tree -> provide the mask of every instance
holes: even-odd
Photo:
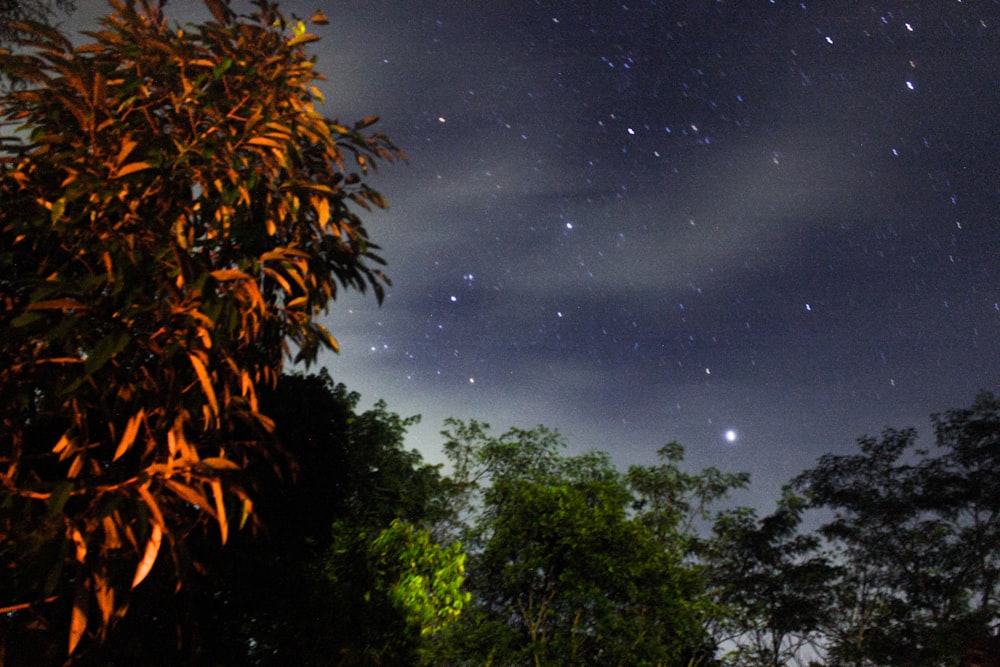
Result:
[[[666,548],[646,523],[631,512],[636,500],[624,475],[614,469],[605,453],[562,456],[563,438],[542,426],[531,430],[513,429],[498,437],[491,436],[485,423],[451,421],[445,447],[455,474],[451,482],[461,525],[454,532],[464,536],[470,554],[467,584],[472,595],[471,607],[438,644],[436,656],[440,664],[476,664],[669,665],[707,664],[712,653],[703,622],[704,582],[675,549]]]
[[[831,585],[838,572],[818,550],[820,543],[817,535],[798,533],[805,503],[787,488],[775,512],[758,520],[755,510],[743,507],[722,512],[715,520],[712,537],[704,543],[703,556],[707,564],[712,588],[726,614],[719,624],[717,643],[735,646],[725,657],[726,664],[750,667],[779,667],[790,664],[801,664],[807,653],[817,654],[818,631],[826,626],[832,599]]]
[[[839,665],[927,666],[957,664],[962,639],[992,636],[998,620],[998,573],[1000,566],[1000,416],[1000,401],[991,393],[981,393],[971,408],[933,416],[937,448],[933,452],[916,447],[916,431],[886,430],[881,439],[861,438],[858,454],[822,457],[817,466],[796,478],[795,485],[807,497],[810,506],[833,512],[833,517],[819,529],[834,550],[843,573],[835,590],[839,597],[827,632],[829,658]]]
[[[387,281],[357,210],[386,204],[362,179],[377,162],[403,156],[383,134],[366,134],[374,116],[348,127],[319,114],[314,61],[304,50],[315,38],[264,0],[249,17],[237,17],[220,1],[208,2],[216,20],[181,30],[169,28],[160,10],[144,0],[110,0],[112,11],[90,43],[76,48],[56,29],[33,23],[16,36],[17,53],[0,52],[0,69],[25,85],[0,97],[0,121],[6,128],[0,149],[0,455],[0,604],[5,627],[61,627],[71,653],[86,633],[100,640],[129,607],[129,595],[157,563],[181,583],[192,557],[185,546],[211,524],[224,544],[234,528],[255,523],[253,470],[289,468],[273,434],[274,422],[260,406],[260,395],[276,382],[286,358],[308,362],[337,342],[317,320],[340,289],[370,289],[381,299]]]
[[[333,625],[322,630],[338,639],[336,665],[424,664],[425,645],[459,618],[471,595],[463,590],[465,553],[457,542],[445,547],[435,541],[429,531],[397,519],[374,535],[348,522],[334,524],[334,539],[327,553],[318,560],[323,582],[332,596],[325,604],[334,606]],[[310,664],[331,664],[331,652]]]
[[[75,8],[75,2],[71,0],[0,0],[0,43],[10,40],[17,32],[16,24],[28,21],[40,22],[51,20],[57,11],[69,12]]]

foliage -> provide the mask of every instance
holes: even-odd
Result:
[[[17,24],[27,21],[50,21],[58,11],[70,12],[75,8],[75,0],[0,0],[0,42],[11,40],[17,32]]]
[[[333,633],[342,637],[343,645],[338,648],[341,664],[416,664],[422,642],[432,638],[458,619],[470,596],[463,591],[465,555],[459,543],[444,547],[435,542],[428,531],[397,519],[374,536],[347,523],[336,523],[333,530],[334,539],[328,552],[320,561],[322,575],[336,594],[336,603],[343,611],[339,620],[346,627]]]
[[[998,620],[998,568],[1000,564],[1000,456],[1000,399],[983,392],[971,408],[934,416],[937,449],[934,453],[915,447],[916,432],[887,430],[880,439],[866,438],[859,441],[860,454],[841,456],[828,455],[794,481],[813,507],[834,511],[833,518],[820,528],[844,567],[836,589],[838,600],[827,632],[831,659],[842,665],[919,666],[956,664],[961,638],[991,635]]]
[[[815,653],[820,629],[825,627],[833,602],[830,584],[839,571],[819,552],[818,536],[798,533],[804,507],[803,500],[787,489],[774,512],[760,520],[751,508],[737,508],[721,513],[714,523],[712,537],[704,544],[704,557],[709,569],[711,586],[726,614],[719,624],[717,642],[734,646],[725,657],[727,665],[753,667],[778,667],[795,662],[807,649]]]
[[[341,288],[372,289],[379,299],[386,281],[355,207],[384,206],[383,198],[360,180],[378,161],[401,155],[382,134],[365,135],[375,117],[348,127],[320,115],[314,104],[322,100],[306,45],[316,39],[301,23],[290,27],[275,7],[261,0],[252,16],[238,18],[220,2],[208,2],[216,20],[182,30],[169,28],[159,9],[135,0],[110,0],[113,10],[89,44],[74,48],[62,34],[40,23],[26,24],[16,38],[18,53],[0,52],[0,68],[25,85],[0,97],[0,118],[5,128],[0,161],[0,448],[0,607],[27,625],[67,628],[70,652],[87,632],[100,639],[128,607],[129,594],[167,553],[173,578],[183,582],[191,542],[211,523],[224,544],[233,527],[254,520],[253,489],[246,468],[275,469],[285,464],[258,396],[276,381],[286,357],[308,362],[337,342],[317,320]]]
[[[711,655],[705,632],[704,583],[695,567],[685,562],[680,548],[665,541],[648,525],[648,516],[633,514],[637,499],[624,476],[612,466],[606,453],[563,456],[564,441],[558,434],[541,426],[532,430],[512,429],[496,438],[485,423],[450,420],[445,447],[455,473],[449,484],[456,499],[453,534],[463,535],[470,551],[468,585],[473,597],[470,609],[436,646],[438,664],[564,664],[581,665],[706,664]],[[686,496],[677,499],[678,504],[692,501]]]
[[[411,594],[412,608],[443,611],[449,598],[455,611],[461,578],[460,546],[445,548],[425,539],[427,523],[439,514],[435,504],[440,467],[425,464],[418,453],[403,449],[405,431],[415,418],[402,419],[379,402],[371,409],[359,410],[360,396],[335,383],[324,369],[316,375],[282,375],[276,389],[261,395],[262,408],[276,419],[276,436],[300,464],[294,479],[278,479],[262,470],[255,507],[260,515],[262,534],[255,538],[246,531],[234,533],[225,549],[207,535],[192,536],[187,545],[202,565],[202,574],[189,576],[178,593],[164,572],[156,568],[133,594],[130,612],[111,630],[105,643],[77,652],[75,664],[107,667],[113,665],[281,665],[416,664],[422,646],[434,638],[406,620],[405,607],[393,604],[393,582],[415,582],[413,575],[427,576],[433,565],[436,585],[424,600]],[[416,565],[390,558],[408,544]],[[382,535],[381,548],[372,545]]]

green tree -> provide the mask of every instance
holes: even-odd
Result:
[[[424,646],[459,618],[469,599],[469,594],[463,590],[465,553],[457,542],[445,547],[436,542],[429,531],[397,519],[374,535],[348,522],[334,524],[332,543],[327,553],[318,560],[321,576],[333,597],[326,603],[336,605],[334,622],[340,627],[324,629],[339,638],[335,660],[328,654],[315,664],[369,665],[422,663]]]
[[[753,667],[780,667],[797,662],[807,651],[816,654],[820,649],[818,631],[825,627],[833,600],[831,584],[839,572],[819,550],[820,541],[817,535],[798,532],[805,503],[787,488],[774,513],[759,519],[753,509],[742,507],[723,512],[715,519],[712,537],[704,542],[703,557],[708,566],[710,584],[726,615],[718,623],[717,640],[719,644],[734,646],[724,657],[727,665]]]
[[[112,11],[89,43],[77,48],[53,28],[35,23],[15,35],[16,52],[0,52],[0,70],[25,84],[0,96],[0,201],[0,463],[0,606],[5,626],[63,628],[71,652],[87,633],[99,640],[129,606],[130,591],[145,579],[156,561],[181,583],[192,557],[185,545],[212,524],[223,544],[233,528],[255,520],[253,479],[246,470],[282,467],[285,460],[272,434],[274,422],[260,407],[260,394],[275,384],[287,357],[308,362],[337,342],[317,320],[341,288],[371,290],[381,299],[386,280],[357,210],[385,204],[361,179],[379,161],[402,156],[385,136],[366,133],[374,117],[347,127],[320,114],[314,60],[304,49],[314,39],[302,23],[288,24],[274,5],[260,0],[251,16],[237,17],[220,0],[207,3],[216,20],[183,29],[170,28],[159,10],[144,0],[111,0]]]
[[[712,652],[704,626],[705,583],[677,549],[670,549],[632,509],[637,502],[626,477],[612,466],[606,453],[563,456],[564,441],[558,434],[542,427],[531,430],[513,429],[495,438],[484,423],[452,421],[444,435],[454,474],[451,482],[460,524],[454,532],[465,537],[470,555],[467,584],[472,595],[471,607],[436,646],[440,664],[571,665],[668,665],[707,664]]]
[[[836,665],[883,665],[907,667],[957,664],[962,638],[990,635],[998,620],[998,569],[1000,565],[1000,449],[1000,401],[991,393],[982,393],[971,408],[933,416],[937,447],[933,452],[916,447],[916,431],[887,430],[880,439],[861,438],[858,454],[822,457],[817,466],[796,478],[795,484],[813,506],[834,514],[819,530],[834,550],[843,573],[835,590],[839,597],[827,632],[830,658]]]

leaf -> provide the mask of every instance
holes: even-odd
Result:
[[[205,364],[198,356],[193,353],[189,353],[188,355],[192,365],[198,377],[199,381],[212,409],[214,416],[218,417],[219,411],[216,395],[206,368]]]
[[[247,142],[248,144],[276,148],[281,148],[282,144],[270,138],[262,136],[251,137]]]
[[[62,216],[65,210],[66,204],[66,199],[63,197],[53,202],[50,213],[50,219],[52,224],[55,224]]]
[[[163,482],[172,492],[183,500],[193,505],[208,508],[208,501],[206,497],[196,489],[183,483],[171,479],[167,479]]]
[[[69,436],[68,433],[64,433],[52,450],[53,453],[59,454],[66,450],[72,444],[72,440]],[[62,460],[63,456],[59,458]]]
[[[120,178],[139,171],[153,167],[149,162],[138,162],[125,165],[116,171],[112,178]]]
[[[214,497],[217,514],[217,519],[219,526],[222,545],[226,543],[228,535],[228,525],[221,482],[218,478],[213,478],[210,482]]]
[[[72,531],[71,536],[75,546],[75,557],[77,562],[81,564],[85,562],[88,550],[87,546],[82,534],[79,529],[74,527]]]
[[[135,573],[131,587],[133,589],[144,580],[152,568],[155,561],[161,544],[162,536],[162,531],[160,524],[153,522],[150,537],[147,542],[143,556],[138,565]]]
[[[89,603],[89,598],[85,579],[80,578],[77,583],[74,596],[69,635],[68,653],[73,654],[86,629]]]
[[[216,280],[220,282],[243,280],[251,280],[251,276],[244,272],[236,269],[225,269],[211,272],[211,276]]]
[[[117,460],[130,448],[138,433],[139,427],[144,416],[144,410],[140,408],[140,411],[131,417],[128,422],[122,437],[113,456],[113,461]]]
[[[100,340],[89,353],[84,364],[84,371],[85,375],[89,375],[95,372],[105,365],[110,359],[125,348],[132,339],[130,335],[126,332],[120,332],[118,333],[109,335]]]
[[[243,496],[241,500],[241,513],[239,525],[240,529],[244,527],[247,520],[252,514],[253,510],[253,502],[249,497]]]
[[[25,312],[11,320],[10,324],[13,328],[17,328],[29,325],[34,322],[39,320],[43,317],[40,313],[34,312]]]
[[[325,197],[311,197],[311,202],[317,213],[318,222],[321,227],[325,227],[328,223],[330,218],[330,209],[329,200]]]
[[[94,584],[94,594],[97,601],[101,614],[103,626],[107,627],[114,609],[114,589],[110,586],[106,577],[95,572],[92,576]]]
[[[209,457],[201,460],[201,463],[210,468],[217,470],[230,470],[237,471],[242,469],[240,465],[233,461],[222,457]]]
[[[302,34],[297,37],[292,38],[287,42],[288,46],[297,46],[300,44],[306,44],[317,41],[319,37],[308,32]]]
[[[310,18],[308,21],[316,25],[329,25],[329,20],[321,10],[317,10]]]
[[[66,481],[60,481],[53,489],[48,499],[47,518],[52,519],[61,513],[71,495],[74,486],[72,482]]]
[[[126,139],[123,143],[116,158],[115,163],[116,166],[120,166],[139,143],[131,139]]]
[[[145,503],[153,516],[153,523],[162,524],[164,523],[164,518],[154,498],[148,489],[148,483],[138,486],[138,493]]]
[[[60,299],[55,299],[39,301],[28,305],[25,311],[50,310],[76,310],[85,311],[89,309],[86,305],[72,298],[62,298]]]

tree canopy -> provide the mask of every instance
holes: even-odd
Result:
[[[288,467],[259,396],[276,382],[286,359],[311,362],[322,348],[336,349],[337,342],[318,320],[341,289],[372,290],[380,300],[387,281],[358,211],[386,203],[363,179],[379,161],[403,157],[386,136],[368,131],[375,116],[347,126],[322,115],[314,61],[305,48],[317,38],[265,0],[248,16],[238,16],[222,2],[207,3],[216,19],[200,25],[172,29],[156,5],[143,0],[110,0],[111,12],[86,44],[75,46],[61,32],[40,22],[23,23],[13,38],[17,49],[0,52],[0,71],[21,84],[0,97],[0,331],[0,609],[29,613],[37,624],[65,626],[71,651],[88,631],[99,639],[128,608],[129,591],[141,583],[158,560],[181,582],[188,565],[187,538],[212,523],[224,544],[233,528],[255,520],[253,478],[243,473],[251,466]]]

